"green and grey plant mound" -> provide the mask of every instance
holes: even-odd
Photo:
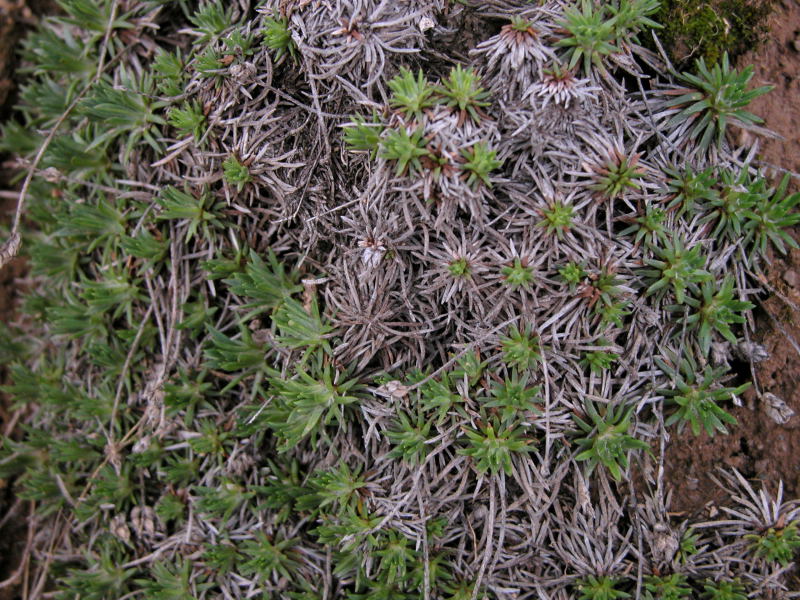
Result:
[[[691,598],[783,597],[799,542],[799,504],[754,488],[738,472],[719,475],[732,501],[715,520],[690,522],[672,517],[663,479],[663,449],[673,431],[724,435],[737,424],[728,410],[748,386],[731,374],[731,357],[755,346],[749,340],[762,267],[774,252],[798,246],[784,228],[797,223],[800,197],[766,178],[752,150],[736,147],[729,132],[761,124],[745,106],[765,88],[749,88],[752,71],[698,62],[698,73],[679,75],[660,57],[639,45],[658,30],[656,0],[510,1],[268,0],[264,2],[61,0],[64,15],[50,19],[26,42],[19,120],[5,124],[0,149],[13,152],[30,181],[23,247],[32,268],[21,317],[1,332],[21,432],[2,441],[0,475],[31,508],[30,597],[87,598]]]

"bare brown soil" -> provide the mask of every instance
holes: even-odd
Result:
[[[755,339],[766,347],[771,357],[756,366],[757,389],[761,392],[770,392],[781,398],[796,414],[784,424],[779,425],[769,417],[755,386],[745,394],[745,406],[730,411],[740,423],[727,435],[694,437],[689,431],[671,437],[666,458],[666,476],[673,490],[672,510],[695,515],[721,501],[722,492],[711,478],[716,467],[723,465],[737,467],[745,476],[763,481],[774,493],[780,479],[784,484],[784,498],[800,497],[800,310],[800,251],[794,251],[786,258],[776,255],[767,271],[769,285],[778,292],[765,300],[757,315]],[[764,45],[742,57],[738,64],[755,66],[753,85],[773,84],[776,89],[753,102],[749,109],[765,119],[767,127],[781,135],[783,139],[761,139],[759,156],[764,163],[800,173],[800,38],[800,5],[791,0],[782,0],[769,18],[770,34]],[[800,241],[800,228],[795,228],[794,237]],[[749,369],[743,366],[743,376]]]

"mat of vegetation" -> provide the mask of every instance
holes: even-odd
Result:
[[[728,410],[751,384],[731,369],[766,357],[750,338],[765,262],[796,244],[784,229],[800,221],[786,178],[773,183],[754,164],[757,148],[738,148],[731,133],[764,130],[746,105],[769,89],[750,86],[752,69],[732,69],[727,55],[678,73],[658,49],[657,0],[590,2],[322,0],[215,1],[60,0],[64,15],[50,19],[25,41],[21,118],[4,125],[0,147],[19,156],[27,223],[16,221],[1,254],[11,255],[20,241],[32,269],[22,317],[0,331],[22,433],[1,442],[0,475],[30,507],[28,550],[16,575],[26,574],[24,598],[115,598],[694,598],[798,597],[786,584],[800,543],[800,501],[784,501],[780,482],[762,488],[731,469],[716,474],[728,504],[704,522],[673,519],[664,483],[664,452],[673,431],[725,435],[737,425]],[[756,391],[777,424],[787,417],[780,398]]]

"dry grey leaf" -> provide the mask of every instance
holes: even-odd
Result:
[[[10,262],[18,253],[21,243],[21,238],[19,234],[15,232],[11,236],[0,248],[0,268],[1,268]]]
[[[392,380],[376,389],[377,393],[383,396],[388,397],[395,401],[405,399],[408,394],[408,387],[402,384],[400,381]]]
[[[418,26],[421,32],[424,33],[431,29],[435,27],[435,22],[431,18],[426,16],[420,19]]]
[[[735,347],[735,352],[742,358],[754,362],[761,362],[768,359],[771,356],[763,345],[753,342],[748,342],[744,341],[739,343]]]
[[[779,425],[785,424],[794,416],[795,412],[784,400],[772,393],[768,392],[761,394],[764,409],[768,416]]]
[[[142,507],[136,506],[131,511],[131,524],[136,535],[141,538],[148,537],[153,537],[155,533],[156,514],[152,507],[146,506]]]
[[[112,534],[121,540],[126,544],[130,542],[131,537],[130,530],[127,525],[125,514],[117,514],[111,519],[110,528]]]
[[[653,549],[654,559],[658,562],[668,563],[672,561],[680,547],[680,536],[666,524],[656,524],[653,529]]]

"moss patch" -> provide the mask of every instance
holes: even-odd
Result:
[[[757,46],[764,40],[769,31],[766,20],[774,5],[774,0],[719,0],[710,2],[706,0],[662,0],[662,6],[655,19],[665,27],[659,34],[663,44],[677,68],[685,69],[692,66],[695,59],[704,58],[707,64],[715,64],[727,51],[732,59]]]

